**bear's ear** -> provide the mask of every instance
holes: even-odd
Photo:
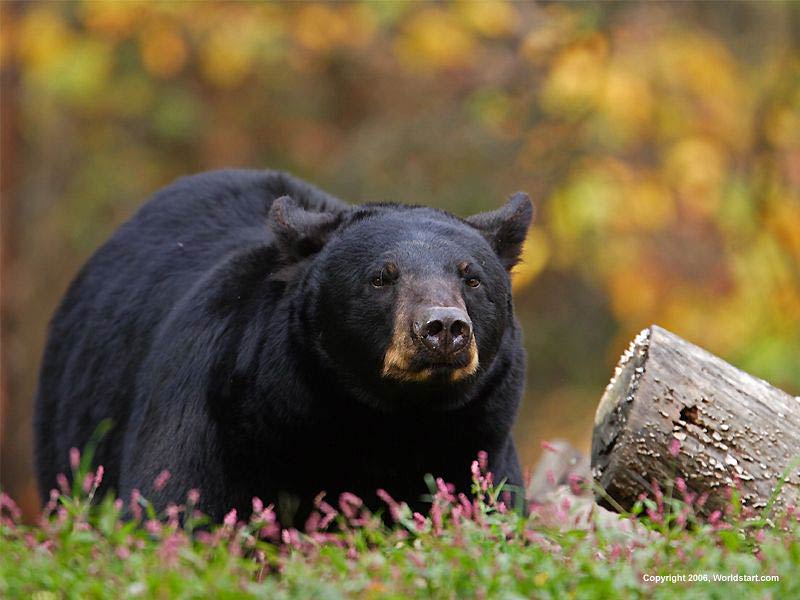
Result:
[[[510,270],[519,260],[523,244],[534,215],[534,207],[528,195],[523,192],[517,192],[511,196],[504,206],[496,210],[471,216],[466,219],[468,223],[480,231],[494,249],[506,269]]]
[[[331,234],[341,222],[343,212],[317,212],[307,211],[289,196],[283,196],[274,200],[269,211],[269,225],[276,237],[276,241],[287,254],[298,259],[304,258],[321,250]]]

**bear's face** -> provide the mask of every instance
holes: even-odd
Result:
[[[319,350],[351,387],[369,392],[356,397],[373,398],[377,389],[384,398],[394,395],[409,397],[427,391],[446,396],[448,391],[462,394],[494,360],[506,331],[513,325],[509,271],[516,262],[532,216],[532,205],[526,195],[517,194],[501,209],[462,220],[443,212],[427,208],[389,205],[368,205],[337,216],[308,213],[279,200],[272,217],[288,224],[291,230],[303,229],[303,235],[292,240],[314,256],[309,273],[313,294],[311,314]]]

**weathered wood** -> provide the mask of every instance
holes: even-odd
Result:
[[[800,470],[796,461],[800,454],[800,400],[734,367],[706,351],[657,326],[652,326],[639,334],[622,357],[597,409],[593,435],[591,465],[594,480],[623,507],[629,510],[642,492],[651,492],[653,481],[663,484],[681,476],[693,492],[710,494],[704,511],[716,510],[729,502],[726,489],[739,484],[742,504],[758,509],[766,506],[781,477],[788,468],[793,468],[776,501],[776,508],[797,502],[800,485]]]

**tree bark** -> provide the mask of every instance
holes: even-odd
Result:
[[[597,409],[592,444],[592,475],[601,488],[626,510],[631,508],[642,492],[651,492],[653,481],[663,485],[679,477],[683,478],[692,492],[710,494],[703,512],[722,508],[731,501],[726,490],[738,485],[741,504],[757,509],[767,506],[783,475],[791,469],[775,501],[775,508],[797,503],[800,487],[800,400],[734,367],[706,351],[657,326],[652,326],[640,333],[623,355]],[[603,495],[598,491],[597,500],[609,507]]]

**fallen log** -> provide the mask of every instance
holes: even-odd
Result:
[[[628,511],[643,492],[652,492],[653,481],[663,485],[679,477],[683,478],[692,492],[709,494],[704,512],[720,509],[730,502],[727,490],[738,486],[741,504],[757,509],[766,507],[784,475],[788,474],[774,500],[776,508],[797,503],[800,486],[800,400],[736,368],[708,352],[657,326],[652,326],[640,333],[621,358],[597,409],[593,434],[591,460],[593,478],[605,494],[598,490],[597,501],[610,507],[606,494]]]

